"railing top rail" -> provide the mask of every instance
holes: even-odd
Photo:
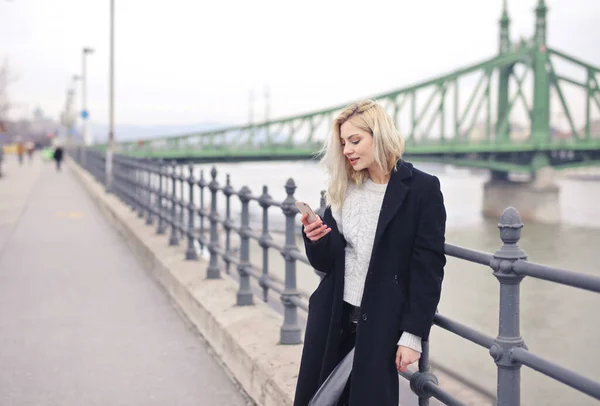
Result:
[[[511,352],[510,357],[513,362],[518,362],[560,382],[597,399],[600,399],[600,382],[595,381],[561,366],[551,362],[530,352],[524,348],[514,348]]]
[[[471,249],[466,248],[452,244],[446,243],[445,246],[445,254],[449,256],[455,257],[459,259],[462,259],[467,261],[489,266],[493,258],[493,254],[482,252],[477,250]]]
[[[576,287],[598,293],[600,293],[600,277],[561,269],[522,260],[517,260],[513,265],[513,271],[519,275],[528,276],[533,278],[540,279],[568,286]]]
[[[598,293],[600,293],[600,277],[583,273],[565,270],[532,262],[522,259],[518,259],[511,265],[514,272],[519,275],[526,276],[559,284],[578,288]],[[469,262],[490,266],[493,259],[496,257],[492,254],[447,243],[445,245],[445,254]]]

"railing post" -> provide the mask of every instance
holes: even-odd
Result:
[[[259,203],[263,210],[262,233],[259,240],[259,244],[263,250],[263,265],[262,274],[258,281],[263,290],[263,301],[268,302],[268,294],[269,288],[267,284],[269,280],[269,247],[267,243],[271,241],[271,237],[269,231],[268,211],[270,206],[271,196],[269,195],[267,186],[263,186],[263,192],[259,199]]]
[[[127,184],[127,175],[128,175],[126,167],[123,164],[121,155],[115,154],[114,157],[114,166],[113,170],[114,176],[114,190],[116,190],[116,194],[123,200],[126,205],[130,205],[130,198],[125,192]]]
[[[96,174],[96,178],[99,183],[102,183],[102,178],[100,172],[100,168],[102,160],[102,156],[101,153],[95,154],[96,153],[92,154],[91,153],[90,160],[93,164],[95,168]]]
[[[418,406],[428,406],[431,395],[428,395],[425,387],[427,383],[431,383],[438,384],[437,376],[430,372],[429,353],[429,341],[422,341],[422,353],[418,365],[418,372],[413,374],[410,380],[410,388],[418,397]]]
[[[240,236],[241,241],[240,258],[239,264],[237,268],[239,273],[239,289],[237,293],[237,305],[253,305],[253,295],[250,286],[250,278],[247,270],[251,267],[249,249],[249,231],[250,233],[249,206],[251,192],[249,188],[245,186],[238,192],[242,206]]]
[[[190,163],[188,167],[189,171],[189,176],[187,180],[189,187],[189,193],[188,216],[188,245],[186,253],[186,260],[197,260],[197,253],[194,244],[194,219],[195,215],[194,196],[194,188],[195,180],[193,176],[193,171],[194,167]]]
[[[170,200],[172,204],[171,207],[171,233],[169,241],[169,246],[175,246],[179,245],[179,242],[177,226],[177,208],[178,204],[177,197],[176,182],[177,176],[176,171],[177,163],[174,161],[172,161],[171,166],[172,170],[170,175],[171,179],[171,191],[172,195]]]
[[[318,215],[323,219],[326,208],[326,191],[324,190],[322,190],[320,194],[321,194],[320,201],[320,205],[318,209],[316,210],[316,214]]]
[[[96,177],[95,175],[95,171],[93,170],[93,166],[91,166],[89,162],[84,161],[84,167],[92,176]]]
[[[204,170],[200,170],[200,178],[198,182],[198,185],[200,189],[200,204],[199,213],[200,217],[199,222],[200,220],[199,231],[199,240],[201,255],[205,247],[204,241],[205,235],[204,237],[205,232],[204,225],[205,210],[204,197],[204,190],[207,185],[204,176]]]
[[[96,180],[98,180],[97,171],[96,173],[95,166],[93,160],[94,157],[93,154],[89,154],[87,159],[87,163],[86,164],[88,168],[88,170]]]
[[[232,223],[231,214],[231,195],[235,192],[230,183],[230,176],[228,173],[226,176],[226,184],[223,190],[226,200],[226,204],[225,219],[223,227],[225,231],[225,250],[226,254],[224,258],[225,266],[225,270],[226,274],[230,274],[230,266],[231,262],[230,258],[231,252],[231,227]],[[242,222],[243,220],[243,213],[242,215]],[[240,199],[241,201],[241,194]]]
[[[134,159],[132,161],[135,169],[136,177],[136,188],[138,192],[137,194],[138,208],[138,218],[144,218],[144,198],[145,194],[144,181],[143,164]]]
[[[152,206],[153,182],[153,162],[149,162],[145,164],[147,193],[147,210],[146,225],[153,225],[153,221],[154,217]]]
[[[124,164],[126,165],[128,174],[127,179],[127,183],[126,187],[127,189],[127,193],[130,199],[131,203],[131,208],[132,212],[137,212],[137,189],[135,185],[135,169],[132,165],[131,159],[124,157]]]
[[[160,235],[164,235],[166,232],[166,224],[164,216],[165,215],[163,209],[164,209],[165,193],[163,187],[164,173],[164,169],[163,160],[159,158],[158,163],[158,184],[157,201],[158,223],[156,234]]]
[[[286,243],[282,255],[285,259],[285,287],[281,296],[281,300],[284,306],[284,322],[281,328],[280,335],[280,344],[299,344],[301,341],[301,330],[298,322],[297,311],[297,307],[291,299],[300,297],[296,285],[296,259],[291,255],[292,251],[297,251],[295,239],[296,235],[295,230],[295,217],[297,213],[295,202],[294,194],[296,187],[293,179],[289,179],[285,186],[287,196],[282,205],[282,210],[286,217]]]
[[[119,177],[119,180],[117,184],[119,189],[119,194],[121,198],[130,209],[132,205],[132,199],[130,194],[131,190],[130,183],[130,173],[129,168],[127,165],[126,158],[123,156],[119,156],[118,158],[118,175],[115,171],[115,177]],[[115,163],[117,162],[116,158]]]
[[[112,169],[113,179],[113,183],[109,191],[108,189],[106,193],[110,193],[123,200],[119,192],[118,178],[119,174],[120,176],[119,169],[117,162],[117,155],[116,153],[113,157],[113,165]]]
[[[178,176],[178,180],[180,181],[180,189],[179,210],[179,226],[181,234],[181,237],[183,240],[186,233],[185,220],[185,202],[184,197],[185,193],[184,190],[185,180],[184,169],[184,165],[180,165],[180,172]]]
[[[219,238],[217,229],[219,217],[217,210],[217,195],[219,187],[217,180],[216,182],[217,171],[215,167],[212,167],[211,174],[212,180],[209,185],[209,188],[211,192],[211,209],[209,219],[210,217],[210,241],[209,245],[210,259],[209,265],[207,269],[207,279],[213,279],[220,278],[220,272],[218,262],[218,258]]]
[[[497,338],[490,349],[490,353],[498,367],[497,384],[497,406],[520,406],[520,372],[521,364],[511,361],[511,354],[513,349],[519,347],[526,347],[520,333],[520,284],[523,278],[513,271],[513,265],[516,260],[528,258],[526,254],[518,245],[523,225],[519,214],[515,208],[509,206],[502,214],[498,226],[503,245],[494,255],[490,265],[500,283],[500,299],[499,332]]]
[[[101,181],[101,182],[105,187],[106,185],[106,173],[105,169],[106,163],[106,153],[102,153],[100,156],[99,168],[99,173]]]

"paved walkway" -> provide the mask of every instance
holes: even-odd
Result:
[[[8,155],[4,165],[5,177],[0,178],[0,406],[62,405],[183,405],[247,405],[247,401],[221,367],[209,353],[206,346],[178,314],[165,295],[139,265],[121,237],[107,223],[93,202],[66,168],[58,174],[51,163],[35,162],[21,167]]]
[[[2,177],[0,177],[0,254],[3,248],[27,204],[29,196],[34,186],[38,181],[42,166],[38,160],[34,160],[30,163],[26,161],[20,167],[16,156],[5,155],[2,165]]]

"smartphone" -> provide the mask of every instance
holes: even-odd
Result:
[[[311,222],[317,221],[317,217],[313,210],[311,208],[307,203],[301,201],[297,201],[295,204],[299,211],[302,215],[306,213],[308,213],[308,219],[309,223],[313,223]]]

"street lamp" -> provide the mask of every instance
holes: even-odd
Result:
[[[110,39],[109,88],[109,129],[107,150],[105,168],[105,174],[106,188],[108,192],[112,192],[113,174],[114,137],[114,0],[110,0]]]
[[[66,141],[68,149],[72,147],[72,136],[73,128],[76,124],[77,114],[73,116],[71,112],[71,104],[76,104],[75,99],[76,92],[75,91],[76,86],[76,82],[80,80],[81,76],[74,74],[72,77],[71,85],[67,93],[68,95],[68,99],[66,111],[67,129],[67,139]]]
[[[91,144],[91,140],[89,139],[88,126],[88,121],[89,113],[87,109],[87,80],[86,63],[86,59],[87,55],[92,53],[95,51],[91,48],[84,47],[82,50],[82,72],[81,76],[82,84],[82,108],[81,112],[82,124],[83,141],[86,146]]]

